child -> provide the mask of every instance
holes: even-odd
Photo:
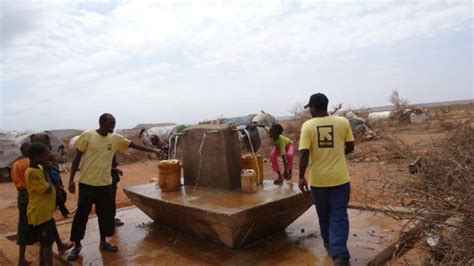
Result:
[[[112,168],[111,172],[112,178],[112,183],[114,191],[113,198],[114,206],[114,213],[115,221],[114,219],[115,226],[121,226],[125,224],[118,218],[116,218],[116,197],[117,193],[118,183],[120,181],[120,177],[121,175],[122,177],[123,173],[118,167],[118,163],[115,154],[112,161]]]
[[[162,160],[166,160],[168,159],[169,147],[170,149],[169,144],[167,140],[162,140],[156,135],[152,135],[150,139],[151,143],[153,147],[158,149],[162,151],[162,155],[160,159]]]
[[[15,186],[18,191],[18,201],[19,217],[17,235],[17,243],[19,246],[19,265],[29,265],[30,263],[25,257],[26,245],[32,245],[34,241],[32,235],[32,231],[30,227],[29,227],[27,215],[28,197],[25,178],[25,171],[29,166],[30,162],[27,156],[27,150],[31,144],[27,142],[21,145],[21,149],[22,157],[14,163],[11,171],[11,175],[14,182]]]
[[[49,160],[49,148],[42,143],[36,142],[29,147],[27,154],[30,160],[30,164],[25,173],[25,178],[29,199],[27,211],[28,222],[32,226],[38,241],[40,242],[40,257],[39,259],[40,265],[52,265],[53,261],[52,252],[52,245],[59,237],[53,216],[56,205],[56,194],[54,186],[49,178],[44,173],[43,167]],[[62,246],[58,245],[58,250],[62,253],[73,246],[71,242]]]
[[[56,193],[56,204],[57,206],[64,218],[68,218],[68,216],[70,213],[66,206],[65,205],[67,198],[67,194],[64,189],[64,187],[61,179],[59,167],[57,163],[55,162],[57,161],[56,157],[52,155],[50,158],[50,162],[51,162],[50,166],[45,169],[55,187]]]
[[[51,153],[50,158],[48,165],[42,165],[45,166],[44,170],[54,184],[56,191],[56,203],[63,217],[67,218],[70,213],[68,209],[66,208],[65,203],[67,199],[67,193],[65,192],[63,184],[60,175],[59,167],[57,163],[57,158]],[[50,139],[48,135],[44,133],[37,133],[39,134],[34,134],[30,136],[31,143],[40,142],[47,146],[51,152],[52,147]]]
[[[272,141],[272,145],[275,145],[270,155],[272,166],[273,171],[277,172],[278,176],[274,181],[274,184],[283,184],[283,178],[287,180],[291,180],[292,175],[293,161],[293,157],[295,152],[295,148],[292,140],[282,135],[283,131],[283,127],[279,124],[274,124],[271,128],[265,127],[265,131],[270,134],[269,135]],[[284,170],[283,177],[281,173],[278,162],[278,157],[281,156],[283,162]]]

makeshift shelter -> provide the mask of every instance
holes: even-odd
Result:
[[[0,132],[0,181],[6,181],[10,180],[10,169],[15,160],[21,156],[21,153],[19,145],[16,141],[14,137],[6,132]]]

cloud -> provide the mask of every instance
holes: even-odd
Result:
[[[179,120],[187,116],[165,111],[154,117],[152,108],[176,109],[175,97],[185,105],[203,110],[188,116],[187,122],[200,116],[243,111],[224,106],[235,102],[218,89],[237,90],[241,88],[242,95],[255,93],[264,96],[272,92],[265,80],[258,80],[257,74],[272,79],[299,68],[316,67],[313,62],[348,56],[355,51],[372,47],[388,47],[413,38],[430,38],[472,27],[472,2],[448,4],[441,2],[397,3],[360,3],[356,4],[311,2],[241,1],[127,1],[96,3],[92,5],[69,3],[33,3],[23,4],[4,0],[2,8],[2,53],[1,58],[2,84],[8,84],[27,79],[30,86],[1,88],[4,90],[23,90],[30,98],[14,99],[2,104],[3,118],[8,127],[20,128],[31,110],[50,115],[65,126],[74,124],[61,117],[65,114],[84,117],[77,109],[92,115],[107,107],[121,112],[120,108],[125,106],[135,110],[146,110],[142,121],[165,119],[165,114]],[[46,122],[31,121],[30,127],[52,127]],[[139,113],[132,118],[141,118]],[[214,101],[219,102],[220,111]],[[214,104],[215,108],[207,108]]]

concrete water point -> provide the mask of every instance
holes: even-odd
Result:
[[[135,186],[124,189],[125,192],[135,205],[144,212],[157,223],[167,225],[177,230],[188,233],[197,237],[235,249],[240,248],[284,229],[301,215],[313,204],[309,194],[300,192],[296,184],[286,184],[282,186],[276,186],[270,181],[265,181],[257,193],[249,194],[224,189],[205,187],[182,186],[179,191],[169,192],[162,192],[156,184],[150,184]]]

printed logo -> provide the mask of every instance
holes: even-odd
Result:
[[[318,136],[318,147],[321,148],[333,148],[334,146],[334,130],[333,125],[326,125],[324,126],[317,126]]]
[[[108,149],[109,151],[112,150],[112,144],[108,144]]]

